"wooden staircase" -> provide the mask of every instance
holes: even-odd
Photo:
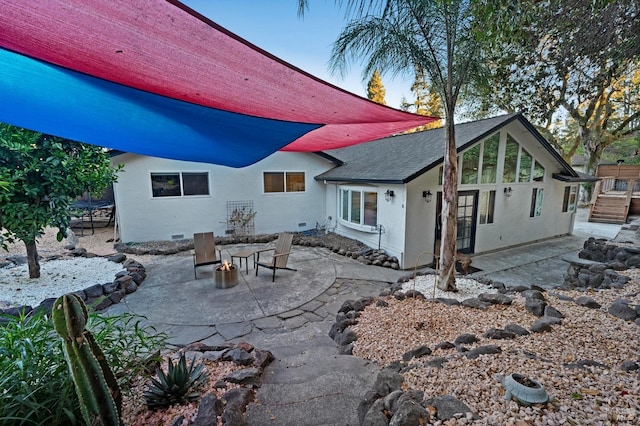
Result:
[[[598,194],[595,199],[595,201],[591,206],[589,221],[592,222],[596,222],[622,224],[626,222],[629,208],[629,204],[626,196],[619,196],[602,194]]]
[[[597,182],[594,188],[590,210],[589,221],[594,222],[622,224],[626,222],[632,198],[635,180],[629,180],[623,190],[616,190],[616,179],[608,177]]]

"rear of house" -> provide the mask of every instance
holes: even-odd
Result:
[[[113,157],[114,164],[125,164],[125,169],[114,188],[121,239],[125,242],[190,238],[195,232],[214,231],[216,235],[239,234],[262,234],[313,229],[319,223],[330,231],[355,239],[398,258],[401,269],[432,263],[440,235],[440,220],[444,147],[444,129],[436,129],[386,138],[345,148],[318,153],[278,152],[255,164],[239,169],[207,164],[147,157],[128,153]],[[459,156],[458,179],[458,250],[467,253],[480,253],[572,233],[580,176],[572,169],[523,116],[513,114],[456,125],[456,138]]]
[[[494,118],[456,125],[456,137],[459,156],[458,173],[457,245],[459,251],[466,253],[480,253],[572,233],[580,178],[522,115],[506,115]],[[442,167],[444,154],[444,129],[436,129],[423,132],[391,137],[369,143],[327,152],[344,164],[315,178],[327,184],[327,214],[337,217],[333,227],[336,233],[363,241],[373,247],[379,247],[398,258],[401,268],[406,269],[432,262],[439,247],[441,224]]]
[[[234,232],[241,234],[270,233],[304,230],[315,227],[316,223],[325,221],[325,195],[324,185],[314,180],[314,176],[327,170],[332,164],[321,156],[310,153],[292,153],[278,152],[255,164],[239,169],[216,165],[157,158],[128,153],[123,153],[112,158],[112,164],[124,164],[124,169],[114,187],[120,236],[123,242],[137,242],[191,238],[195,232],[213,231],[221,236]]]

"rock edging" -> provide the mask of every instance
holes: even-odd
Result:
[[[261,386],[264,370],[275,358],[270,351],[258,349],[246,342],[240,342],[236,344],[228,343],[212,346],[199,342],[187,345],[175,354],[185,353],[186,357],[195,361],[205,359],[215,361],[231,361],[237,365],[246,367],[224,377],[216,386],[221,389],[226,387],[226,383],[233,383],[241,387],[229,390],[219,399],[214,393],[208,393],[203,396],[199,404],[197,413],[192,423],[195,426],[216,425],[220,417],[224,425],[247,425],[246,412],[247,407],[255,398],[256,389]],[[170,424],[182,424],[179,417],[173,420]]]
[[[84,289],[73,292],[79,296],[85,303],[90,311],[98,311],[103,310],[112,305],[118,303],[123,299],[125,295],[135,292],[146,278],[146,271],[144,266],[140,263],[132,259],[128,259],[124,254],[115,254],[106,258],[110,261],[123,264],[123,270],[116,273],[114,280],[108,283],[92,285]],[[44,314],[49,314],[57,297],[52,297],[44,300],[36,307],[25,305],[4,309],[0,309],[0,324],[10,321],[6,316],[18,317],[21,315],[26,315],[42,311]],[[87,252],[85,249],[74,249],[69,254],[76,257],[84,257],[91,258],[100,256]]]

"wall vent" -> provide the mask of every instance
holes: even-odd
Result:
[[[306,227],[307,225],[307,223],[305,222],[300,222],[302,223],[298,223],[298,227]]]
[[[174,234],[176,235],[171,235],[171,240],[177,240],[184,239],[184,234]]]

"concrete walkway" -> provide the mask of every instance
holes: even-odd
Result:
[[[356,409],[364,394],[373,384],[379,370],[377,366],[356,357],[339,355],[337,347],[327,334],[343,301],[377,295],[401,277],[411,275],[413,271],[399,271],[366,265],[323,249],[294,246],[288,264],[299,271],[277,271],[275,283],[271,283],[271,270],[260,270],[257,278],[251,266],[247,275],[242,267],[239,285],[229,289],[216,289],[213,283],[211,268],[199,268],[198,279],[194,279],[192,258],[186,255],[160,256],[146,266],[148,277],[139,290],[127,296],[124,301],[109,308],[108,313],[131,312],[146,316],[151,324],[170,335],[169,343],[180,346],[197,341],[213,344],[229,341],[247,341],[262,349],[271,350],[277,359],[265,370],[263,384],[257,393],[257,401],[249,406],[247,413],[249,425],[358,425]],[[588,224],[582,211],[578,216],[575,234],[497,252],[473,256],[473,266],[483,269],[474,276],[486,276],[511,286],[533,284],[550,287],[560,284],[567,265],[560,257],[569,254],[576,254],[588,236],[636,238],[635,230],[625,230],[616,225]],[[223,258],[229,259],[230,253],[264,246],[239,245],[223,249]]]

